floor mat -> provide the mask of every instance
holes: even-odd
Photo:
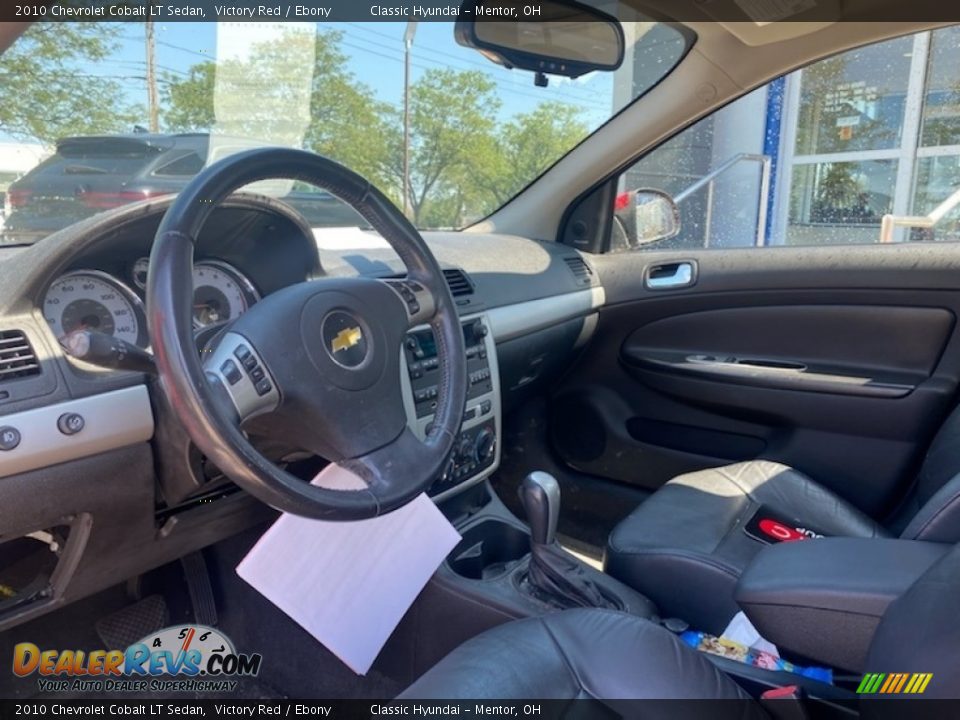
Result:
[[[151,595],[104,617],[95,622],[95,630],[106,648],[126,648],[149,634],[156,632],[170,625],[170,614],[164,599],[161,595]]]

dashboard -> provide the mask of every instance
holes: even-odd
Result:
[[[161,198],[107,212],[67,228],[28,248],[0,248],[0,507],[16,507],[18,513],[0,518],[0,533],[7,539],[46,533],[57,537],[62,549],[56,571],[37,581],[45,588],[41,596],[0,601],[0,631],[271,518],[275,513],[233,486],[195,448],[151,375],[96,368],[68,359],[58,342],[66,333],[86,327],[150,350],[143,296],[153,239],[170,199]],[[604,294],[587,261],[572,247],[505,235],[440,232],[423,235],[443,269],[460,314],[468,349],[469,397],[453,456],[431,492],[438,503],[491,476],[500,461],[503,419],[512,408],[553,382],[592,334]],[[237,195],[214,210],[195,243],[193,321],[198,340],[234,320],[263,298],[288,286],[331,276],[400,277],[404,269],[395,253],[376,236],[358,234],[350,244],[329,241],[322,230],[315,232],[289,207],[267,198]],[[429,328],[414,328],[402,349],[401,389],[410,426],[421,438],[430,426],[437,381],[435,347]],[[309,481],[323,463],[260,433],[268,415],[252,419],[247,433],[264,454]],[[4,543],[0,543],[0,582],[4,577]]]

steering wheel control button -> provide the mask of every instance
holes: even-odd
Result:
[[[254,383],[258,383],[265,379],[265,372],[258,364],[250,370],[250,374],[251,378]]]
[[[22,439],[19,430],[10,426],[0,427],[0,451],[11,451],[18,447]]]
[[[272,386],[269,380],[263,379],[255,384],[255,389],[258,395],[262,397],[268,394],[272,391]]]
[[[351,369],[360,367],[368,357],[368,340],[363,327],[357,318],[344,311],[338,310],[332,312],[324,319],[321,331],[325,349],[334,362],[342,367]]]
[[[85,421],[82,415],[70,412],[62,414],[57,421],[57,426],[60,432],[64,435],[70,436],[75,435],[82,431],[85,426]]]
[[[234,354],[246,370],[250,371],[257,366],[257,359],[246,345],[241,344],[234,350]]]
[[[220,372],[230,385],[234,385],[241,381],[243,377],[242,373],[235,362],[231,359],[227,359],[220,367]]]

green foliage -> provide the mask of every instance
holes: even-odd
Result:
[[[431,204],[436,206],[429,210],[432,217],[431,226],[456,226],[469,198],[469,178],[482,159],[482,151],[489,146],[496,124],[496,114],[501,104],[495,93],[496,86],[484,73],[476,71],[461,72],[444,69],[433,69],[426,72],[411,88],[410,97],[411,134],[410,201],[414,223],[423,225],[425,213]]]
[[[339,49],[340,31],[317,32],[315,37],[297,33],[255,45],[248,60],[206,61],[193,66],[185,78],[165,75],[162,92],[162,122],[167,131],[207,131],[213,129],[219,111],[221,123],[217,131],[276,142],[291,134],[304,132],[297,119],[277,109],[303,106],[301,80],[304,76],[303,61],[310,53],[314,56],[312,80],[307,90],[309,117],[301,118],[305,125],[304,147],[345,164],[376,182],[384,180],[381,138],[384,132],[383,124],[388,108],[376,101],[371,90],[357,81],[347,68],[347,58]]]
[[[191,66],[186,78],[180,79],[169,73],[164,75],[162,85],[162,122],[167,130],[177,132],[204,130],[211,129],[215,121],[213,94],[216,72],[216,63],[211,60]]]
[[[0,65],[0,132],[22,139],[50,144],[65,136],[129,131],[136,120],[142,116],[142,110],[124,101],[121,82],[109,76],[117,70],[108,60],[115,46],[116,29],[108,24],[78,22],[74,23],[36,23],[4,53]],[[95,72],[81,72],[77,63],[89,63]]]
[[[502,127],[494,145],[483,153],[484,160],[476,177],[476,182],[488,192],[492,199],[491,210],[509,200],[588,134],[588,127],[578,118],[579,110],[575,107],[554,100],[539,104],[533,111],[517,115]]]

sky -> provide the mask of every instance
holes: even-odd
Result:
[[[461,70],[483,70],[495,81],[501,103],[501,119],[532,110],[542,101],[554,98],[582,108],[583,118],[592,130],[612,116],[613,77],[608,73],[598,73],[573,81],[553,77],[548,88],[535,88],[532,73],[504,69],[487,60],[474,50],[458,45],[453,38],[453,23],[421,22],[417,26],[411,57],[411,72],[414,83],[427,69],[440,67]],[[359,81],[371,87],[379,99],[401,106],[403,90],[403,37],[407,23],[370,22],[324,24],[344,32],[341,48],[349,59],[349,67]],[[192,65],[218,56],[217,23],[177,23],[155,25],[156,59],[159,71],[184,76]],[[142,104],[146,103],[145,70],[144,28],[141,23],[123,23],[119,48],[111,60],[81,68],[85,72],[112,76],[121,75],[132,99]],[[271,31],[277,32],[278,23],[225,23],[229,28],[221,31],[240,41],[255,42]],[[313,27],[313,23],[292,23],[292,25]]]

